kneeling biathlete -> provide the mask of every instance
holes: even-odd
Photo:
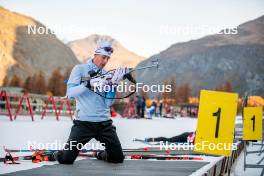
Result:
[[[76,110],[75,119],[66,145],[63,150],[55,153],[54,156],[59,163],[64,164],[73,164],[79,153],[78,145],[82,144],[83,146],[93,138],[105,145],[105,151],[96,153],[96,158],[102,160],[113,163],[123,163],[124,157],[119,139],[116,132],[116,127],[112,125],[112,121],[110,118],[110,107],[113,103],[114,99],[108,99],[100,96],[91,90],[95,87],[109,85],[118,85],[121,80],[123,79],[124,75],[128,73],[128,69],[124,68],[118,68],[113,75],[109,75],[113,78],[109,80],[103,79],[99,77],[89,80],[81,82],[81,78],[89,76],[89,72],[105,74],[107,72],[103,69],[113,53],[113,49],[110,43],[105,41],[103,42],[99,42],[95,50],[94,57],[86,62],[88,63],[76,65],[73,69],[67,83],[67,94],[68,98],[75,98],[76,102]],[[99,92],[107,97],[115,98],[116,93],[114,87],[108,92]]]

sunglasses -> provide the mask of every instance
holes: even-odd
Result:
[[[103,48],[106,52],[110,52],[113,53],[113,51],[114,51],[112,47],[103,47]]]

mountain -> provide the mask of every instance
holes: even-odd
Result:
[[[50,30],[43,25],[39,22],[31,18],[8,10],[0,6],[0,75],[0,86],[3,82],[3,78],[7,75],[9,79],[15,74],[24,80],[27,76],[31,76],[40,70],[43,72],[46,78],[50,76],[52,72],[55,68],[60,67],[62,71],[66,71],[66,69],[74,66],[75,64],[79,63],[71,49],[58,40],[55,35],[50,32],[47,34],[37,34],[29,33],[28,26],[36,26],[36,29],[44,28]]]
[[[213,89],[227,81],[231,82],[234,91],[243,95],[245,91],[251,91],[252,93],[264,96],[264,24],[264,15],[254,20],[242,24],[237,27],[237,34],[218,34],[206,36],[197,40],[193,40],[186,42],[174,44],[167,49],[139,63],[137,67],[151,64],[151,60],[155,57],[160,58],[160,68],[158,71],[154,69],[150,69],[137,72],[137,80],[146,84],[163,84],[165,79],[175,76],[177,84],[189,83],[192,89],[192,93],[197,95],[200,89]]]
[[[102,40],[111,41],[114,49],[114,52],[111,57],[111,58],[106,66],[106,69],[111,69],[116,68],[119,66],[135,67],[140,61],[144,60],[144,57],[139,56],[136,54],[128,50],[120,44],[117,40],[112,38],[112,37],[105,35],[101,35],[93,34],[95,35],[91,35],[86,38],[73,41],[68,43],[68,45],[72,50],[75,54],[79,61],[83,63],[87,60],[88,57],[93,57],[94,51],[96,47],[97,41]]]

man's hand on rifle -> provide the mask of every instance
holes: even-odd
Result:
[[[92,87],[101,88],[102,88],[107,85],[118,85],[121,80],[124,79],[124,76],[129,73],[129,69],[128,68],[124,68],[120,67],[116,69],[114,73],[113,72],[105,75],[93,78],[89,80],[84,81],[83,83],[87,88],[91,89]]]
[[[111,80],[112,84],[114,84],[118,85],[119,83],[123,78],[125,74],[129,73],[129,69],[128,68],[124,68],[120,67],[118,68],[117,68]]]
[[[86,87],[90,89],[91,87],[95,87],[100,88],[108,84],[109,84],[109,80],[108,82],[107,80],[100,77],[96,77],[98,78],[93,78],[90,80],[85,81],[84,84]]]

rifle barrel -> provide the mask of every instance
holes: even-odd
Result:
[[[146,66],[137,68],[130,68],[129,74],[130,73],[136,71],[145,69],[155,67],[159,68],[158,67],[158,63],[154,64],[150,66]],[[83,77],[82,76],[81,81],[86,81],[91,79],[91,77],[89,76],[87,77]],[[101,76],[103,76],[102,74]]]
[[[150,66],[138,67],[140,68],[131,69],[130,73],[136,71],[145,69],[155,67],[159,66],[157,65],[159,64],[154,64]]]

